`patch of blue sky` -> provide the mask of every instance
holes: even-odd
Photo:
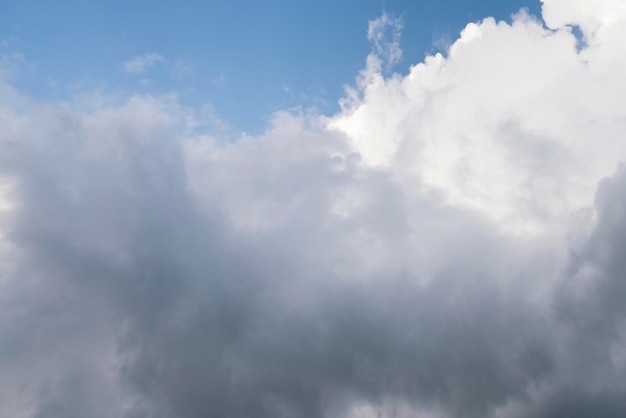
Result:
[[[0,7],[0,37],[4,54],[22,54],[23,68],[15,73],[14,82],[21,89],[38,98],[65,99],[82,91],[100,90],[112,95],[176,93],[183,104],[196,107],[209,102],[222,119],[238,129],[253,133],[263,129],[270,114],[280,109],[315,106],[323,113],[334,113],[338,108],[337,101],[343,94],[343,85],[352,83],[361,68],[370,49],[366,36],[368,21],[380,16],[383,9],[404,19],[401,47],[405,53],[394,69],[402,73],[429,54],[444,50],[466,24],[490,16],[505,20],[524,6],[531,14],[540,15],[540,0],[447,0],[433,1],[383,0],[335,0],[295,1],[291,0],[165,1],[5,0]]]

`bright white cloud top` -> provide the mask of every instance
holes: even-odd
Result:
[[[446,201],[478,209],[515,230],[536,231],[591,203],[597,182],[609,173],[626,155],[623,136],[626,84],[622,82],[624,26],[621,2],[597,18],[586,13],[577,16],[565,6],[546,4],[549,28],[544,28],[541,22],[523,13],[514,16],[512,24],[487,19],[479,24],[469,24],[451,47],[447,59],[438,54],[413,67],[407,76],[384,78],[379,72],[376,55],[362,75],[361,96],[345,104],[343,113],[333,118],[331,125],[348,135],[366,163],[392,171],[411,184],[420,183],[425,187],[441,192]],[[579,52],[569,27],[553,24],[583,26],[586,42],[591,46]]]
[[[68,103],[44,102],[30,98],[6,80],[0,86],[0,416],[24,418],[89,417],[159,418],[244,417],[618,417],[626,415],[626,183],[624,134],[626,127],[626,9],[620,1],[544,1],[543,23],[521,11],[508,23],[487,19],[467,26],[445,56],[431,56],[404,75],[387,73],[401,55],[399,40],[402,23],[388,13],[370,24],[371,55],[338,114],[278,112],[263,135],[231,139],[203,132],[202,124],[215,123],[213,112],[183,107],[174,97],[132,96],[121,105],[98,95]],[[163,58],[149,55],[128,62],[130,72],[140,73]],[[572,32],[572,24],[583,30],[583,49]]]

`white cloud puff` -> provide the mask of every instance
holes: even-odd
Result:
[[[408,76],[374,77],[361,90],[361,98],[345,105],[343,112],[331,119],[330,126],[348,135],[368,165],[390,169],[411,182],[418,180],[426,187],[441,192],[449,203],[471,207],[486,213],[515,231],[536,231],[590,202],[597,182],[624,158],[623,135],[626,85],[622,81],[624,51],[620,44],[607,52],[605,42],[617,41],[608,37],[579,53],[576,48],[576,40],[568,27],[544,28],[541,22],[522,12],[514,17],[512,24],[486,19],[478,24],[470,23],[449,50],[447,58],[438,54],[411,68]],[[622,28],[626,20],[613,13],[610,25]],[[601,25],[595,30],[597,40],[606,28]],[[574,2],[570,11],[575,11],[578,3]]]

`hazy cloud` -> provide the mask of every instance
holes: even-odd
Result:
[[[160,54],[156,53],[147,53],[149,54],[140,55],[133,58],[125,63],[124,64],[124,69],[127,73],[132,74],[141,74],[143,73],[156,64],[165,60]],[[179,63],[176,63],[176,70],[179,71]]]

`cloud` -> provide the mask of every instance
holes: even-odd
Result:
[[[402,56],[402,50],[400,46],[401,31],[403,27],[403,23],[401,19],[384,11],[382,16],[374,20],[369,21],[367,37],[371,43],[373,52],[371,57],[375,57],[385,65],[387,70],[399,62]]]
[[[156,53],[147,53],[149,54],[140,55],[133,58],[125,63],[124,64],[124,69],[127,73],[132,74],[141,74],[143,73],[156,64],[165,60],[160,54]],[[179,66],[177,62],[176,68],[178,69]]]
[[[303,417],[493,417],[623,416],[625,412],[626,334],[622,248],[626,239],[626,178],[621,144],[625,118],[621,24],[600,20],[585,51],[576,51],[576,40],[567,26],[546,28],[536,19],[519,13],[510,24],[489,19],[468,25],[446,56],[429,57],[403,76],[369,64],[340,113],[329,118],[313,112],[277,112],[264,134],[227,140],[201,132],[206,112],[183,107],[174,97],[132,96],[122,105],[105,102],[85,108],[75,103],[38,102],[4,81],[0,86],[0,208],[0,416],[21,417]],[[560,2],[554,13],[576,13]],[[375,36],[372,58],[386,55],[377,49]]]
[[[173,74],[175,78],[180,79],[194,75],[195,71],[196,71],[194,63],[186,60],[178,60],[175,64],[173,70]]]
[[[375,72],[352,100],[344,101],[344,112],[332,118],[331,126],[348,135],[368,165],[390,169],[400,176],[420,180],[425,187],[442,194],[447,203],[469,207],[489,214],[509,229],[528,232],[540,230],[571,211],[584,206],[592,199],[597,182],[607,174],[607,167],[613,167],[625,157],[622,137],[624,94],[618,68],[623,68],[624,49],[617,40],[622,34],[621,26],[611,22],[610,29],[602,27],[593,32],[599,43],[578,53],[576,40],[567,26],[552,30],[544,28],[541,22],[522,12],[514,17],[511,25],[491,19],[469,24],[449,50],[447,58],[438,54],[411,68],[407,77],[395,76],[385,79]]]

